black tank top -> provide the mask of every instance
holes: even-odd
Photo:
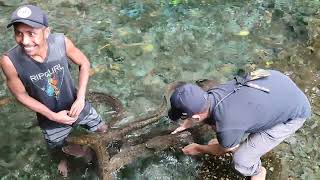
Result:
[[[28,94],[37,100],[45,105],[51,110],[55,112],[58,112],[62,110],[69,110],[76,98],[76,89],[72,80],[68,62],[68,58],[66,54],[66,50],[65,39],[64,35],[59,33],[49,34],[49,36],[47,39],[48,47],[48,51],[47,56],[43,63],[39,63],[30,57],[26,55],[21,47],[17,45],[7,52],[8,56],[12,62],[17,72],[19,77],[24,85]],[[38,120],[47,120],[47,118],[41,114],[37,113]],[[41,121],[39,121],[39,122],[41,126]]]

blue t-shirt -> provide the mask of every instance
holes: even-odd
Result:
[[[271,128],[277,124],[286,122],[296,118],[308,118],[311,114],[311,109],[309,101],[305,95],[288,76],[274,70],[270,70],[271,75],[265,78],[259,79],[251,82],[265,88],[270,89],[269,93],[250,87],[243,86],[238,90],[226,98],[215,108],[216,104],[236,87],[236,81],[234,80],[221,85],[209,91],[211,100],[211,118],[210,120],[215,122],[218,141],[224,148],[230,148],[239,144],[245,133],[254,133]]]

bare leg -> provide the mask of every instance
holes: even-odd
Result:
[[[64,159],[60,161],[58,167],[58,171],[63,177],[67,177],[68,175],[68,168],[67,161],[68,160]]]
[[[71,155],[77,157],[82,157],[88,162],[90,162],[92,159],[92,153],[91,149],[87,146],[83,146],[75,144],[70,144],[72,145],[64,146],[62,149],[62,151],[66,154]],[[108,126],[104,123],[95,131],[98,132],[106,132],[108,128]]]
[[[254,176],[251,176],[251,180],[265,180],[266,178],[266,169],[263,167],[261,167],[261,169],[260,173]]]
[[[91,149],[87,146],[83,146],[75,144],[70,144],[72,145],[69,145],[62,147],[62,152],[66,154],[74,156],[78,158],[81,157],[83,157],[87,163],[92,161],[93,153]],[[68,175],[68,164],[66,159],[62,159],[59,163],[58,168],[59,173],[64,177],[67,177]],[[104,122],[101,126],[100,125],[96,131],[96,132],[100,132],[103,133],[107,131],[108,127]]]
[[[104,123],[101,125],[100,125],[96,131],[97,132],[104,133],[108,130],[108,126]]]

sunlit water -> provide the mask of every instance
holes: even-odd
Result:
[[[176,81],[193,81],[206,78],[224,81],[230,78],[241,69],[249,69],[258,67],[273,68],[293,74],[301,88],[308,93],[310,100],[317,98],[319,67],[316,59],[297,54],[297,45],[303,46],[311,40],[310,33],[305,18],[316,17],[320,4],[315,1],[290,0],[256,1],[175,0],[120,0],[96,1],[57,0],[49,3],[37,1],[23,1],[36,4],[48,12],[52,32],[63,32],[89,57],[93,70],[88,89],[92,91],[99,91],[109,93],[120,99],[128,111],[126,121],[132,120],[139,115],[145,115],[155,110],[160,103],[164,88],[168,83]],[[50,160],[40,130],[35,127],[29,128],[35,119],[34,114],[12,100],[0,107],[0,175],[1,179],[61,179],[56,171],[57,162]],[[320,158],[317,148],[319,147],[319,115],[315,115],[298,134],[277,148],[283,164],[283,180],[293,176],[298,179],[315,179],[320,178],[319,162]],[[117,179],[192,179],[196,177],[195,167],[198,163],[195,159],[179,154],[164,153],[140,160],[122,170],[116,175]],[[14,45],[12,29],[6,31],[5,26],[9,19],[11,13],[22,1],[6,1],[0,0],[0,10],[1,38],[0,49],[2,53]],[[96,179],[93,166],[87,165],[76,159],[73,164],[83,164],[75,167],[69,179]],[[0,96],[10,96],[1,77]],[[108,108],[99,105],[96,109],[106,117],[108,116]],[[313,109],[319,112],[320,105]],[[74,75],[77,68],[73,67]],[[316,100],[312,101],[319,104]]]

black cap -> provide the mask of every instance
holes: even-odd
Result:
[[[48,18],[46,14],[39,7],[31,5],[25,5],[16,9],[12,14],[10,22],[7,26],[7,28],[11,27],[14,23],[20,22],[28,25],[34,28],[37,28],[48,27]]]
[[[186,84],[182,86],[177,88],[173,93],[170,98],[171,108],[168,113],[169,118],[174,121],[178,120],[182,116],[186,116],[187,118],[191,117],[195,114],[204,111],[208,101],[208,93],[206,92],[198,86],[193,84]]]

